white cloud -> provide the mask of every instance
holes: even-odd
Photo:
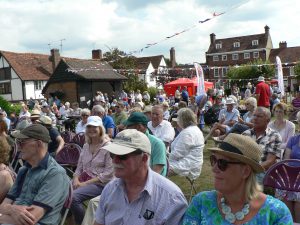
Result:
[[[86,58],[91,58],[91,51],[94,47],[107,51],[106,45],[128,51],[142,49],[146,44],[164,40],[164,38],[193,25],[198,21],[211,17],[213,12],[221,12],[240,2],[236,0],[224,1],[217,0],[211,1],[183,0],[153,1],[128,0],[124,1],[84,0],[1,0],[0,9],[0,25],[2,31],[0,35],[0,50],[23,52],[36,52],[49,54],[49,47],[47,43],[51,43],[51,48],[60,48],[60,39],[66,39],[63,43],[63,56]],[[215,33],[218,38],[222,38],[263,33],[265,24],[269,26],[274,47],[278,46],[279,41],[287,40],[288,46],[295,46],[300,45],[299,41],[300,37],[297,27],[299,19],[299,7],[297,8],[298,0],[291,0],[284,2],[277,0],[270,1],[258,0],[251,0],[221,16],[202,24],[198,24],[194,29],[144,50],[140,55],[145,56],[162,54],[169,58],[169,48],[175,47],[177,61],[181,63],[205,62],[205,53],[209,46],[209,33]]]

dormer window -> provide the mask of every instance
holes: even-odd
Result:
[[[214,55],[213,57],[213,61],[219,61],[219,56],[218,55]]]
[[[221,49],[222,48],[222,44],[221,43],[217,43],[216,45],[216,49]]]
[[[240,46],[240,42],[234,42],[233,45],[234,48],[239,48]]]
[[[252,46],[257,46],[258,44],[258,40],[252,40]]]

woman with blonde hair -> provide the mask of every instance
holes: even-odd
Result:
[[[72,215],[74,215],[75,223],[70,224],[81,224],[84,217],[85,211],[83,204],[83,202],[90,199],[100,195],[104,187],[113,177],[113,169],[112,160],[109,154],[109,152],[103,149],[104,146],[110,143],[110,139],[108,137],[105,133],[105,129],[102,122],[101,118],[98,116],[90,116],[87,121],[85,135],[86,133],[86,142],[83,147],[73,179],[73,184],[74,190],[72,203],[71,208]]]
[[[290,211],[284,203],[277,199],[262,192],[261,188],[256,179],[256,174],[264,171],[263,167],[259,164],[261,157],[261,148],[256,142],[249,137],[243,135],[230,133],[218,147],[210,148],[211,154],[210,159],[214,180],[214,184],[215,190],[211,191],[201,192],[194,197],[185,214],[183,220],[183,225],[218,224],[222,225],[233,224],[244,224],[293,225],[293,220]]]
[[[268,127],[278,132],[279,132],[280,135],[282,139],[282,143],[280,146],[281,150],[282,148],[282,153],[283,153],[286,147],[288,141],[295,133],[295,124],[292,122],[286,119],[285,120],[286,112],[286,105],[282,103],[279,103],[275,105],[274,104],[273,111],[275,118],[275,120],[270,122],[268,125]]]

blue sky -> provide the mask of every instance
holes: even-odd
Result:
[[[240,1],[236,0],[197,0],[83,0],[0,0],[0,24],[1,28],[0,41],[0,50],[49,54],[51,48],[60,48],[60,40],[64,38],[61,55],[69,57],[84,58],[90,58],[92,48],[100,49],[104,52],[109,51],[109,47],[116,47],[126,52],[140,49],[147,44],[159,41],[171,35],[195,24],[199,21],[211,17],[214,12],[229,11],[223,15],[205,23],[200,24],[190,31],[160,43],[143,51],[135,56],[148,56],[162,54],[169,58],[169,49],[175,46],[177,63],[205,62],[205,53],[209,46],[209,33],[215,33],[217,38],[222,38],[246,35],[263,33],[265,24],[269,26],[274,48],[278,46],[279,41],[287,41],[288,47],[300,46],[300,33],[297,28],[300,20],[300,7],[297,0],[284,1],[280,0],[265,1],[259,0]],[[232,6],[240,6],[231,10]]]

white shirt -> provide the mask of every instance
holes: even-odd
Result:
[[[152,125],[152,121],[149,121],[148,123],[148,127],[151,131],[153,135],[165,142],[169,143],[172,142],[175,136],[175,132],[173,127],[172,127],[171,123],[165,120],[163,120],[158,126],[154,127]]]
[[[75,129],[76,134],[83,132],[85,132],[86,128],[86,124],[83,125],[82,122],[81,120],[80,123],[79,121],[76,127],[76,131]]]
[[[203,161],[204,138],[200,129],[196,126],[189,126],[181,131],[172,143],[171,146],[171,152],[169,158],[169,162],[170,168],[177,174],[181,176],[187,176],[191,178],[191,179],[195,179],[200,176],[201,172]]]

